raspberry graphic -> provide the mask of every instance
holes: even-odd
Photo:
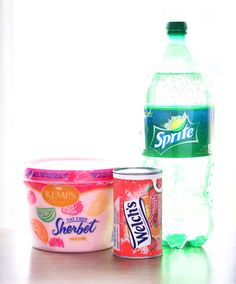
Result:
[[[35,193],[31,190],[29,191],[28,192],[28,196],[27,194],[28,201],[30,204],[34,204],[36,202],[36,198]]]
[[[58,238],[54,238],[56,237],[52,238],[51,238],[49,242],[49,246],[52,247],[63,247],[64,249],[64,241],[62,239]]]
[[[67,215],[76,215],[82,212],[84,207],[81,201],[80,201],[76,202],[76,203],[72,205],[61,209],[62,213],[66,214]]]

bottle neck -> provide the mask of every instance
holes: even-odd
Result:
[[[159,70],[162,72],[167,73],[192,73],[197,72],[195,65],[192,60],[190,53],[185,43],[185,34],[169,34],[169,42],[167,47],[162,58],[162,62],[161,62]]]
[[[173,44],[185,44],[185,34],[170,34],[168,35],[169,39],[169,42]]]

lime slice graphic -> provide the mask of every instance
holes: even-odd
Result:
[[[36,211],[38,216],[42,221],[46,222],[50,222],[54,220],[56,216],[56,209],[54,208],[36,208]]]
[[[180,131],[185,127],[186,123],[186,119],[184,118],[178,118],[171,122],[170,129],[173,132],[178,132]]]

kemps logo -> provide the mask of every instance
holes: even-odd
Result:
[[[62,185],[48,184],[43,188],[42,192],[42,196],[43,198],[48,204],[59,207],[66,207],[71,205],[78,201],[80,196],[80,193],[78,189],[71,185]]]
[[[145,212],[145,206],[143,201],[142,198],[138,198],[140,199],[134,199],[130,201],[125,201],[124,204],[124,212],[126,220],[129,230],[129,235],[131,244],[134,249],[143,247],[151,244],[151,234]]]
[[[171,148],[181,144],[190,143],[198,143],[197,131],[199,123],[192,123],[189,119],[188,115],[184,111],[183,115],[173,116],[161,127],[153,126],[153,138],[150,146],[161,155]]]

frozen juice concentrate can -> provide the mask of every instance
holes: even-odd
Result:
[[[156,257],[162,255],[162,248],[161,211],[162,171],[155,168],[148,168],[138,167],[136,168],[118,168],[113,171],[114,185],[114,226],[113,230],[114,248],[114,255],[129,258],[147,258]]]

